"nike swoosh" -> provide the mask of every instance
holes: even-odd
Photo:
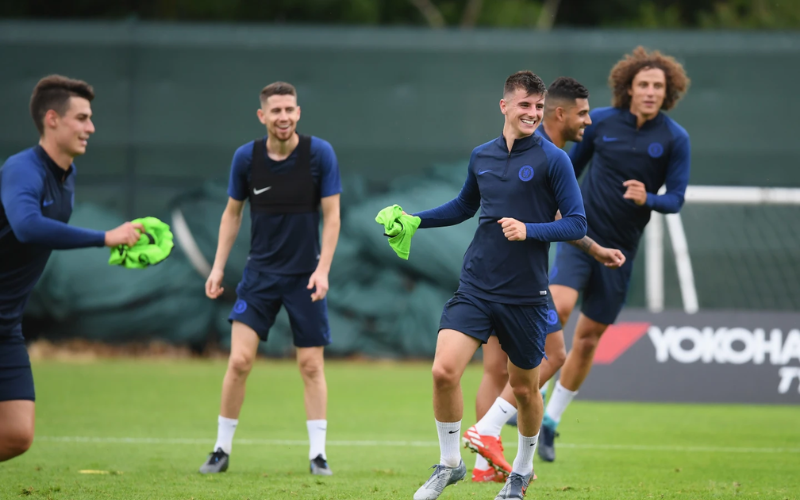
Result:
[[[258,189],[254,188],[253,191],[255,195],[258,195],[272,188],[269,186],[261,189]]]
[[[449,434],[457,433],[459,431],[449,431]]]
[[[603,141],[606,142],[611,142],[619,140],[617,139],[619,138],[603,136]]]
[[[508,412],[501,407],[502,408],[500,408],[502,412],[503,410],[503,413],[507,413]]]
[[[324,428],[318,427],[318,430],[326,431],[326,428]]]
[[[478,174],[479,176],[484,174],[485,173],[492,171],[490,170],[486,170],[482,171],[479,171]]]
[[[42,205],[45,207],[52,205],[55,202],[52,200],[45,200]]]

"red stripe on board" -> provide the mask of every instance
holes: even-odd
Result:
[[[594,356],[594,364],[611,364],[642,337],[647,331],[650,325],[649,323],[620,323],[615,325],[610,325],[601,338]]]

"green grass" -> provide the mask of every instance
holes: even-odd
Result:
[[[306,445],[290,442],[306,440],[301,380],[294,364],[287,362],[259,362],[252,373],[235,440],[230,471],[222,475],[202,476],[196,472],[213,445],[224,361],[133,360],[80,363],[38,362],[33,365],[37,389],[37,441],[26,455],[0,465],[0,498],[111,499],[410,499],[438,458],[431,405],[431,382],[428,364],[355,363],[333,362],[328,363],[329,405],[328,457],[335,475],[327,479],[309,476]],[[534,462],[540,479],[529,488],[528,498],[577,499],[684,499],[729,498],[800,499],[800,409],[794,407],[596,403],[576,401],[562,420],[557,446],[558,460],[552,464]],[[500,485],[462,483],[445,491],[441,499],[493,499]],[[464,378],[465,427],[474,420],[474,395],[481,374],[479,366],[471,366]],[[358,446],[342,441],[420,441],[417,446]],[[513,460],[516,431],[507,426],[504,433],[508,459]],[[96,441],[68,442],[52,439],[60,437],[89,437]],[[111,471],[105,475],[80,474],[81,470]],[[470,470],[474,457],[464,450],[463,457]],[[133,442],[116,442],[107,438],[139,438]]]

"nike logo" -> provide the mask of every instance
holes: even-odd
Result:
[[[325,431],[326,431],[326,428],[318,427],[318,430]]]
[[[43,207],[46,207],[51,205],[55,202],[52,200],[45,200],[42,204]]]
[[[449,431],[449,434],[457,433],[459,431]]]
[[[603,141],[606,142],[611,142],[619,140],[617,139],[619,138],[603,136]]]
[[[505,412],[507,415],[507,411],[505,410],[501,407],[500,406],[501,412],[502,410],[504,414]]]
[[[530,444],[530,446],[535,446],[535,444]]]
[[[267,187],[260,189],[258,189],[254,188],[253,191],[255,195],[258,195],[262,193],[271,189],[271,185]]]
[[[484,174],[485,173],[492,171],[490,170],[482,170],[484,171],[479,171],[478,174],[479,176]]]

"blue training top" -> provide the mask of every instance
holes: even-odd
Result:
[[[251,214],[251,248],[247,265],[252,270],[282,275],[303,274],[313,273],[316,268],[320,252],[319,231],[320,213],[267,214],[255,212]],[[320,197],[324,198],[341,193],[342,189],[337,159],[332,147],[327,141],[311,136],[310,169],[314,181],[320,188]],[[228,195],[235,200],[242,201],[248,199],[253,159],[253,142],[250,141],[237,149],[233,157],[229,182]],[[274,161],[265,154],[266,164],[273,173],[280,174],[294,167],[298,154],[298,147],[283,161]],[[266,141],[266,135],[262,140]]]
[[[457,224],[474,216],[480,207],[481,211],[478,228],[464,257],[459,290],[489,301],[511,304],[543,304],[547,302],[549,242],[581,239],[586,233],[586,220],[579,188],[567,154],[551,143],[533,135],[515,141],[510,153],[503,136],[474,149],[469,162],[467,178],[457,198],[437,208],[414,214],[422,219],[420,228],[439,227]],[[527,237],[525,241],[509,241],[504,235],[498,219],[511,218],[526,223]],[[553,221],[558,210],[562,213],[562,219]]]
[[[662,112],[638,129],[636,116],[626,109],[607,107],[591,110],[592,125],[586,128],[583,140],[575,145],[569,153],[577,178],[591,159],[592,163],[581,185],[589,225],[588,235],[604,246],[626,250],[635,254],[642,233],[650,218],[651,209],[663,213],[677,213],[682,207],[690,172],[690,142],[688,132]],[[622,183],[631,179],[643,182],[648,193],[645,205],[639,206],[632,201],[622,198],[627,188]],[[658,191],[666,182],[666,194],[658,195]]]
[[[67,224],[71,215],[74,202],[75,169],[74,164],[65,171],[55,164],[42,147],[37,145],[8,158],[0,171],[0,284],[0,336],[10,335],[21,323],[24,308],[34,287],[40,278],[52,250],[105,246],[105,232],[72,227]]]

